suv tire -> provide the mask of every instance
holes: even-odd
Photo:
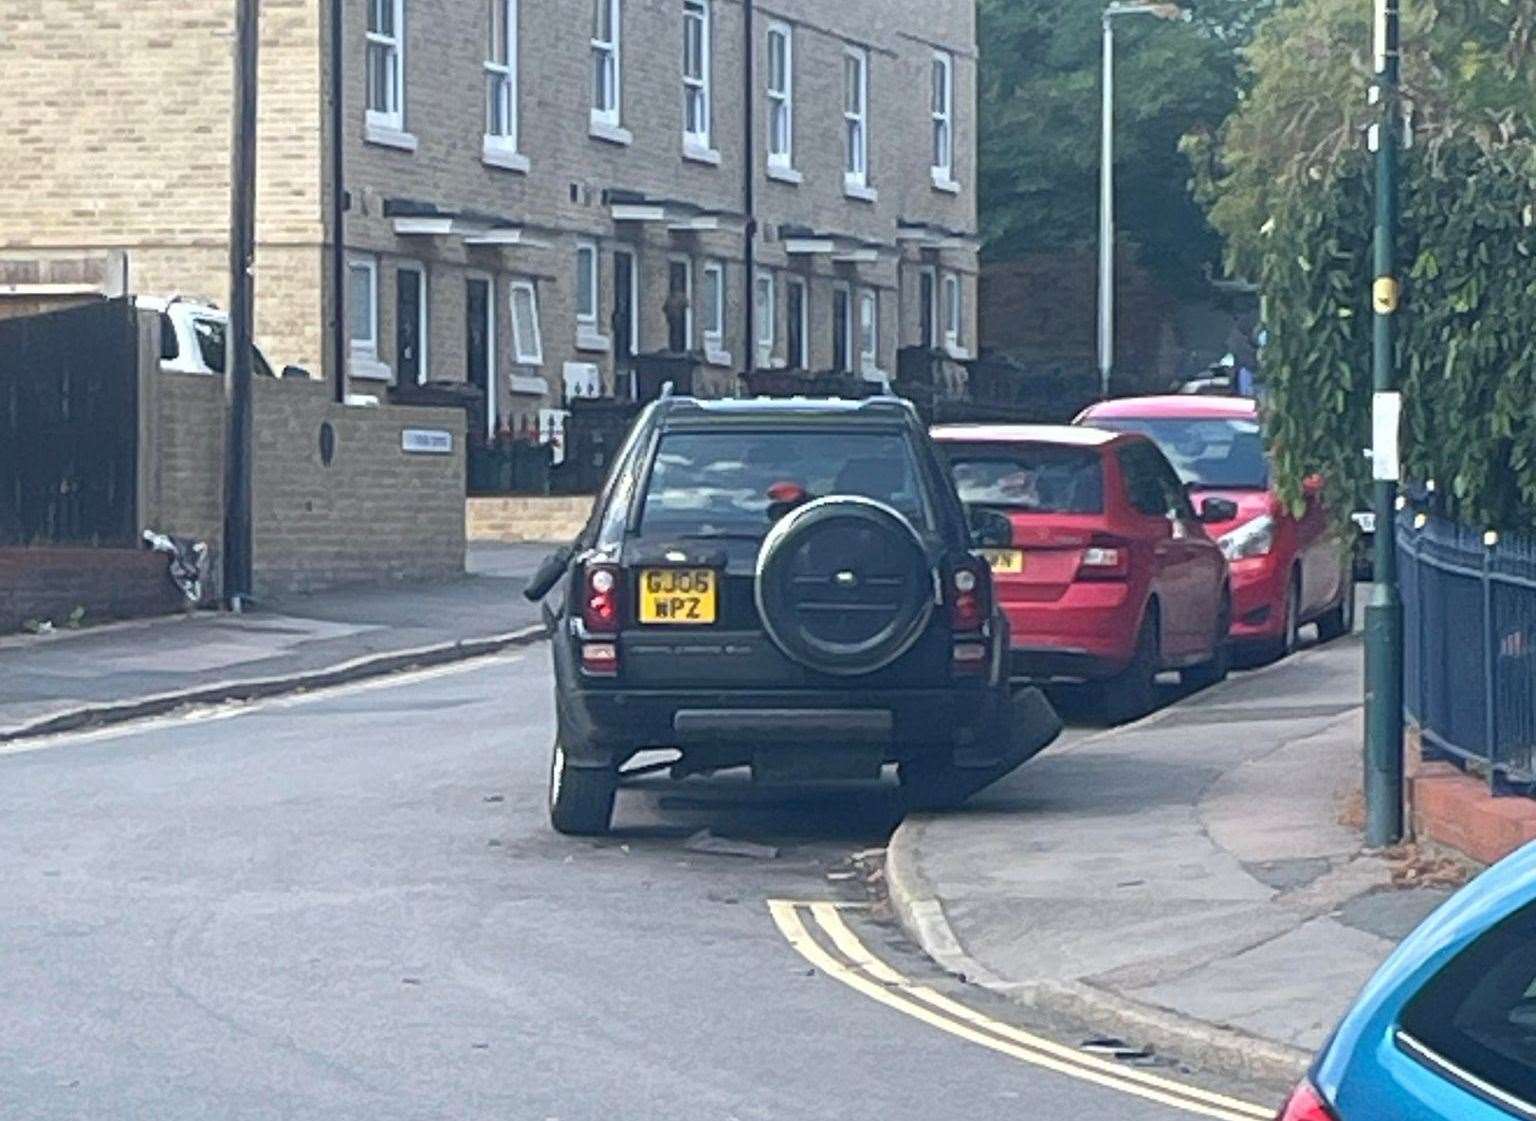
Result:
[[[922,636],[934,609],[936,579],[923,542],[907,519],[885,503],[851,496],[834,496],[810,502],[782,518],[767,535],[759,552],[755,582],[756,603],[764,628],[773,643],[790,659],[817,672],[848,677],[873,673],[899,659]]]
[[[557,740],[552,751],[548,796],[549,814],[552,826],[558,833],[577,836],[597,836],[609,833],[618,784],[616,773],[610,769],[581,768],[572,766],[561,743]]]

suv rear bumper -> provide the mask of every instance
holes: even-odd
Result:
[[[992,766],[1006,759],[1017,734],[1008,688],[981,685],[940,689],[860,690],[651,690],[614,688],[562,691],[558,700],[562,739],[571,762],[579,766],[611,766],[646,748],[675,748],[749,757],[756,748],[783,746],[813,747],[836,753],[840,749],[879,750],[886,762],[941,756],[965,766]],[[1057,729],[1032,729],[1049,743]]]

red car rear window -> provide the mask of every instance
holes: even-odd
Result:
[[[1001,445],[944,443],[939,446],[951,468],[960,498],[966,503],[1013,510],[1043,513],[1097,514],[1103,512],[1103,471],[1100,453],[1096,449],[1040,444]]]

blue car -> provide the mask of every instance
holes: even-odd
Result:
[[[1534,842],[1494,866],[1437,910],[1398,947],[1370,981],[1318,1057],[1310,1075],[1279,1115],[1284,1121],[1536,1121],[1536,846]]]

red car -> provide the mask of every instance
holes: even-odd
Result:
[[[1162,669],[1177,669],[1194,684],[1211,684],[1227,675],[1230,610],[1227,563],[1201,522],[1235,517],[1231,502],[1214,498],[1198,516],[1183,485],[1155,443],[1144,436],[1064,426],[942,426],[932,432],[968,507],[1003,512],[1013,528],[1010,546],[985,550],[993,568],[995,593],[1010,622],[1013,675],[1029,680],[1093,682],[1113,720],[1131,719],[1148,712],[1155,702],[1154,679]]]
[[[1308,480],[1304,513],[1295,517],[1272,490],[1257,404],[1252,399],[1178,396],[1115,399],[1088,407],[1074,423],[1099,429],[1141,433],[1155,440],[1188,486],[1196,502],[1208,497],[1228,498],[1236,507],[1236,517],[1207,526],[1230,563],[1233,600],[1232,639],[1272,659],[1294,650],[1300,626],[1315,621],[1320,639],[1329,641],[1353,631],[1355,603],[1350,551],[1321,501],[1321,479]]]

